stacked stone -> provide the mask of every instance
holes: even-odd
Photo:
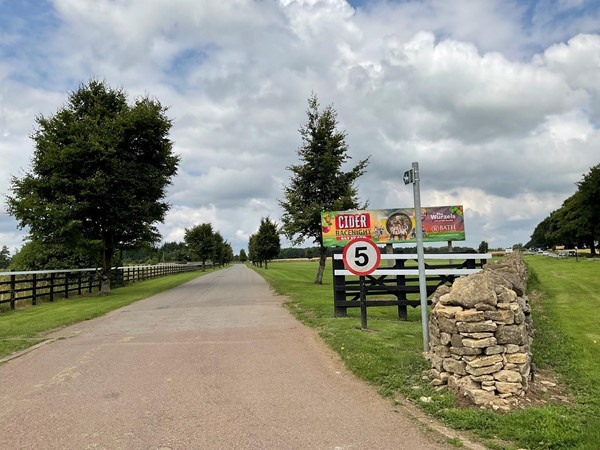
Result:
[[[514,253],[501,261],[487,265],[482,272],[457,279],[452,286],[442,286],[435,292],[430,322],[430,349],[429,356],[432,366],[433,384],[445,385],[468,398],[476,405],[489,406],[495,409],[508,409],[518,396],[523,396],[528,389],[531,366],[531,344],[533,332],[530,310],[525,293],[527,270],[520,253]]]

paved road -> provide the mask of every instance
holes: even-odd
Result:
[[[298,323],[281,304],[282,298],[273,296],[264,280],[245,266],[235,265],[227,269],[204,276],[172,290],[113,312],[103,317],[60,330],[57,335],[67,337],[44,346],[0,366],[0,449],[378,449],[437,449],[446,448],[421,431],[413,421],[394,411],[389,401],[380,398],[372,388],[356,380],[344,370],[338,358],[323,345],[313,331]]]

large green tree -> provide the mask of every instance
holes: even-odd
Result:
[[[3,245],[0,251],[0,269],[4,269],[8,268],[11,262],[10,252],[7,246]]]
[[[596,244],[600,238],[600,209],[596,205],[600,204],[600,164],[591,168],[589,173],[584,175],[583,179],[577,183],[578,189],[574,194],[565,200],[560,208],[552,212],[541,222],[535,228],[527,247],[540,247],[545,248],[557,245],[564,245],[571,248],[576,246],[581,247],[585,245],[589,248],[592,255],[596,254]]]
[[[11,181],[12,195],[8,196],[8,211],[16,217],[21,227],[29,229],[29,239],[42,245],[49,244],[78,252],[84,251],[93,256],[100,266],[101,292],[106,294],[110,292],[111,267],[117,250],[134,247],[144,242],[154,242],[160,237],[155,224],[163,221],[170,205],[165,201],[166,189],[177,170],[179,159],[173,152],[169,132],[172,124],[160,102],[145,96],[129,104],[124,90],[111,88],[105,82],[93,80],[69,94],[66,105],[49,117],[40,116],[36,119],[37,127],[32,136],[35,148],[30,171],[21,178],[13,177]]]
[[[600,163],[590,169],[590,172],[584,176],[582,180],[578,184],[578,192],[581,196],[581,204],[582,202],[581,214],[586,225],[587,242],[586,243],[590,248],[592,256],[596,254],[596,244],[600,239]]]
[[[265,269],[268,269],[268,261],[278,256],[280,249],[280,238],[276,223],[272,221],[268,218],[261,218],[261,222],[256,237],[256,250],[260,261],[264,261],[265,265]]]
[[[201,261],[203,266],[203,270],[205,270],[206,262],[214,259],[216,246],[215,233],[210,223],[202,223],[204,224],[197,225],[185,230],[184,240],[188,248],[191,257],[196,260]]]
[[[365,171],[369,158],[362,160],[348,171],[344,171],[344,166],[351,158],[348,154],[345,132],[337,130],[337,113],[331,105],[320,111],[317,96],[313,93],[308,102],[307,123],[299,129],[303,143],[297,152],[301,163],[286,168],[292,172],[289,185],[284,187],[284,199],[279,202],[284,211],[282,218],[282,232],[295,244],[302,244],[307,238],[319,245],[319,266],[314,283],[321,284],[326,261],[326,248],[322,245],[321,212],[335,210],[348,210],[366,208],[367,204],[360,205],[355,182]]]

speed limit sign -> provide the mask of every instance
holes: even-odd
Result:
[[[358,238],[353,240],[344,247],[343,256],[343,261],[346,268],[355,275],[362,276],[371,274],[379,265],[381,258],[380,250],[374,242],[366,238]]]

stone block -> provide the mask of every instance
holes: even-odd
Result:
[[[440,335],[440,343],[445,346],[447,346],[451,341],[451,336],[449,333],[441,332]]]
[[[522,377],[520,373],[516,371],[510,370],[501,370],[493,374],[495,380],[500,382],[521,383]]]
[[[503,304],[509,303],[516,302],[517,298],[517,296],[516,292],[503,286],[502,286],[497,293],[498,301],[500,303],[505,303]]]
[[[485,355],[501,354],[506,352],[506,348],[503,346],[497,345],[495,346],[489,347],[485,349]]]
[[[515,317],[514,316],[514,321],[516,324],[520,324],[524,322],[525,320],[525,314],[520,310],[519,310],[514,313]]]
[[[442,364],[443,360],[441,357],[434,354],[431,354],[430,356],[430,360],[432,367],[433,368],[441,371],[442,369]]]
[[[485,303],[477,303],[474,308],[480,311],[493,311],[497,309],[496,305],[493,305]]]
[[[498,328],[496,324],[491,321],[487,320],[482,322],[457,322],[456,325],[459,332],[471,333],[490,332],[495,332]]]
[[[511,344],[509,343],[504,346],[506,349],[506,353],[508,354],[515,353],[520,351],[520,346],[515,344]]]
[[[456,355],[464,356],[471,355],[477,355],[481,354],[483,350],[480,348],[457,347],[450,347],[450,352]]]
[[[473,308],[477,303],[482,303],[496,306],[498,300],[494,290],[495,282],[490,273],[484,271],[465,277],[458,278],[453,284],[451,292],[448,294],[449,298],[447,304],[461,306],[466,309]],[[445,295],[440,300],[444,299]]]
[[[494,382],[494,379],[493,375],[491,375],[487,374],[489,375],[485,375],[475,376],[471,375],[470,378],[474,381],[481,383],[486,382]]]
[[[501,394],[517,394],[521,392],[522,388],[521,383],[502,382],[498,381],[497,383],[496,381],[496,390]]]
[[[432,311],[432,315],[437,315],[437,316],[449,319],[454,319],[456,314],[463,311],[462,307],[458,306],[449,306],[439,303]]]
[[[468,362],[468,365],[473,368],[477,368],[494,365],[498,363],[503,361],[502,355],[498,355],[484,356],[479,356]]]
[[[482,348],[489,347],[497,345],[497,340],[494,336],[489,338],[481,339],[477,339],[463,338],[463,346],[470,348]]]
[[[506,355],[506,359],[508,363],[517,364],[523,364],[527,362],[528,362],[528,354],[524,353],[514,353]]]
[[[494,400],[495,396],[493,392],[487,391],[480,388],[467,388],[462,391],[475,405],[486,405],[490,403]]]
[[[460,333],[461,336],[469,338],[478,339],[482,339],[492,337],[494,336],[494,333],[490,332],[484,333],[466,333],[462,332],[464,333]]]
[[[463,347],[463,345],[462,341],[463,337],[460,334],[456,333],[451,335],[451,341],[450,343],[452,347]]]
[[[502,369],[503,365],[501,362],[500,362],[490,366],[481,367],[477,368],[471,367],[468,364],[466,367],[467,372],[472,375],[477,376],[495,373],[496,372]]]
[[[453,334],[458,332],[456,325],[456,321],[455,320],[442,317],[438,317],[437,322],[438,327],[441,333],[442,332],[449,333],[449,334]]]
[[[457,321],[466,322],[480,322],[484,320],[484,314],[482,311],[478,311],[474,309],[470,309],[464,310],[456,313],[455,318]]]
[[[449,348],[449,347],[442,345],[437,345],[432,348],[433,352],[434,353],[438,356],[443,358],[448,357],[451,355]]]
[[[485,319],[494,321],[495,322],[504,324],[509,325],[515,323],[515,313],[509,309],[501,309],[503,310],[492,311],[488,311],[484,312]]]
[[[459,361],[449,358],[445,358],[443,361],[443,368],[446,372],[462,375],[467,375],[465,368],[467,364],[463,361]]]
[[[527,340],[527,335],[525,327],[522,325],[500,325],[496,331],[495,336],[498,344],[512,344],[523,345]]]

